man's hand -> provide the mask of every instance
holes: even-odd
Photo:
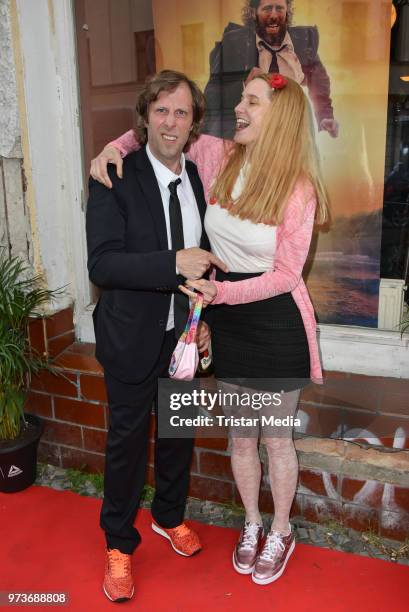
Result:
[[[217,288],[215,284],[211,281],[203,279],[197,280],[192,280],[190,279],[186,281],[186,286],[179,285],[179,289],[184,293],[195,300],[197,294],[189,288],[193,288],[199,291],[203,294],[203,307],[205,307],[213,301],[217,294]]]
[[[248,83],[255,78],[261,74],[264,74],[263,70],[261,68],[257,67],[253,67],[249,73],[244,83],[244,86],[247,86]]]
[[[207,323],[203,321],[199,321],[197,331],[196,341],[197,343],[199,353],[202,353],[209,348],[210,340],[211,337],[210,333],[210,329]]]
[[[336,138],[338,136],[339,130],[339,123],[334,119],[328,118],[326,119],[322,119],[320,123],[320,129],[326,131],[330,134],[332,138]]]
[[[176,256],[176,265],[179,273],[186,278],[193,279],[199,279],[204,275],[211,265],[215,265],[216,266],[225,272],[229,272],[227,266],[216,256],[209,252],[197,247],[190,248],[177,251]]]
[[[117,148],[113,146],[107,145],[99,155],[91,161],[90,175],[96,180],[103,184],[108,188],[112,188],[112,183],[107,172],[107,166],[109,162],[116,166],[117,177],[122,178],[122,171],[123,161]]]

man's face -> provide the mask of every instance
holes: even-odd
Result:
[[[147,129],[148,141],[152,154],[172,171],[178,166],[182,152],[187,142],[193,121],[193,101],[191,91],[186,83],[180,83],[174,91],[162,91],[156,101],[152,102],[149,107]]]
[[[272,46],[280,46],[283,40],[287,30],[287,4],[286,0],[260,0],[259,6],[256,10],[255,18],[256,22],[256,32],[263,40]]]

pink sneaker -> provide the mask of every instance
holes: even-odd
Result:
[[[256,561],[252,575],[252,579],[256,584],[265,585],[277,580],[283,573],[289,558],[294,550],[295,546],[295,540],[293,532],[290,525],[291,530],[289,535],[285,536],[275,531],[269,533],[266,537],[263,548]]]
[[[245,522],[245,523],[240,533],[239,539],[233,552],[233,566],[236,571],[241,574],[248,574],[252,573],[257,557],[260,551],[264,531],[262,525],[255,523]]]

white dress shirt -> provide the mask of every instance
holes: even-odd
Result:
[[[182,217],[185,248],[199,247],[202,233],[202,226],[201,219],[192,186],[185,168],[185,157],[183,153],[181,156],[181,172],[178,176],[158,160],[152,153],[147,143],[146,151],[153,168],[160,190],[163,206],[166,224],[168,240],[168,248],[172,249],[172,242],[170,225],[169,208],[170,192],[168,187],[169,183],[181,178],[181,182],[177,188],[177,192],[180,203]],[[174,296],[172,295],[168,319],[166,329],[168,331],[174,328]]]
[[[279,73],[292,79],[301,84],[303,83],[305,76],[303,72],[301,64],[294,50],[294,47],[288,31],[287,31],[280,47],[274,47],[263,41],[265,45],[275,51],[281,49],[277,54],[277,62],[279,70]],[[272,58],[272,53],[261,44],[262,40],[256,33],[256,43],[259,55],[259,67],[268,74]]]

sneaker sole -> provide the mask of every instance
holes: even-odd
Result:
[[[114,599],[110,596],[105,588],[105,586],[103,583],[103,589],[104,593],[108,599],[114,603],[122,603],[128,601],[133,597],[134,593],[134,587],[132,588],[132,592],[130,596],[131,597],[124,597],[116,599]]]
[[[196,551],[190,554],[185,553],[181,550],[177,549],[169,535],[162,529],[157,525],[153,522],[151,525],[153,531],[162,536],[166,538],[170,543],[174,551],[178,554],[182,556],[189,557],[193,556],[201,551],[201,547]]]
[[[235,571],[243,575],[247,575],[252,573],[255,566],[255,563],[251,568],[247,569],[243,569],[238,566],[235,561],[235,559],[234,550],[233,552],[232,561]]]
[[[262,585],[266,585],[271,583],[278,579],[283,573],[285,569],[287,563],[289,559],[295,548],[295,542],[293,541],[291,545],[285,561],[280,571],[272,577],[263,579],[259,579],[254,576],[254,573],[252,576],[252,581],[257,584]]]

